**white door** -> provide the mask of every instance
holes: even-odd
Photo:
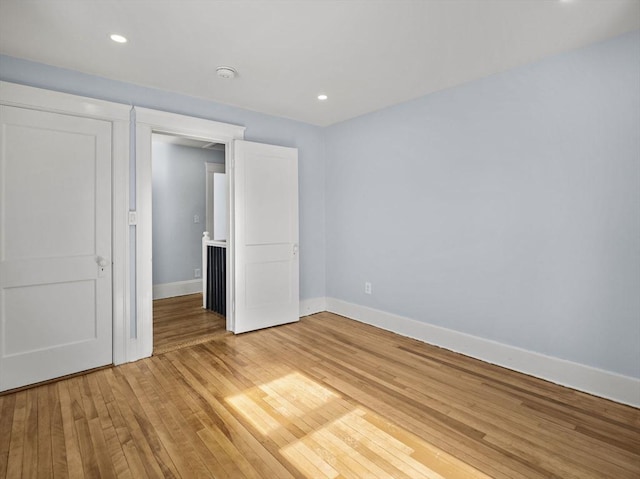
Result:
[[[210,234],[211,239],[216,240],[226,240],[227,216],[227,195],[225,171],[225,164],[205,163],[206,177],[206,229]],[[221,174],[225,178],[221,185],[219,180]]]
[[[112,363],[111,198],[111,123],[103,121],[5,106],[0,107],[0,390],[5,390]]]
[[[234,332],[239,333],[292,322],[299,321],[298,204],[297,149],[274,146],[235,140],[234,184],[235,262],[235,321]]]

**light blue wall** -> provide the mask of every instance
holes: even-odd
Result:
[[[415,100],[332,126],[326,130],[327,295],[529,350],[640,378],[640,33],[635,33]],[[373,283],[373,296],[364,295],[364,281]]]
[[[16,58],[0,55],[0,80],[90,97],[245,126],[245,140],[299,148],[300,280],[300,293],[301,299],[325,296],[324,165],[324,147],[322,129],[308,124],[263,114],[184,95],[112,80]]]
[[[153,284],[159,284],[193,280],[195,268],[202,269],[202,234],[206,229],[206,180],[205,163],[225,163],[224,151],[189,147],[154,141],[152,145],[152,184],[153,266]],[[200,223],[194,223],[194,215],[199,217]]]
[[[331,296],[515,346],[634,377],[640,376],[640,35],[636,32],[377,112],[324,129],[182,95],[114,81],[0,55],[0,79],[40,87],[243,125],[249,140],[300,148],[301,298]],[[373,282],[373,296],[364,295],[364,281]]]

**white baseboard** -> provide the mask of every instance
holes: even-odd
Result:
[[[191,280],[169,283],[157,284],[153,285],[153,300],[198,293],[202,293],[202,279]]]
[[[300,300],[300,317],[302,317],[326,311],[326,297],[319,297],[317,298],[313,298],[302,300]]]
[[[481,360],[591,394],[640,408],[640,380],[630,377],[511,346],[437,326],[332,298],[326,298],[326,309],[331,312],[405,336],[409,337]]]

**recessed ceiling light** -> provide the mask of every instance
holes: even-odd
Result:
[[[127,42],[127,38],[121,35],[117,34],[111,34],[110,37],[112,41],[119,43],[125,43]]]
[[[325,94],[319,94],[317,97],[318,100],[323,101],[327,100],[328,98],[329,97]]]
[[[237,72],[234,68],[226,66],[220,66],[216,68],[216,72],[218,76],[219,77],[225,79],[232,79],[236,77],[237,76]]]

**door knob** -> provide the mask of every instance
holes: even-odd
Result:
[[[98,256],[96,259],[97,264],[101,267],[103,268],[108,266],[110,265],[110,261],[105,258]]]

